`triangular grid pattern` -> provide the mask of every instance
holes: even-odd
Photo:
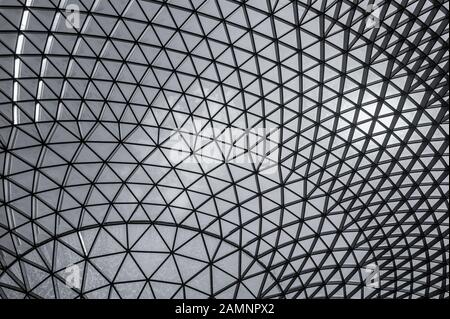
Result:
[[[381,1],[379,28],[366,28],[366,1],[230,1],[226,0],[124,1],[4,0],[0,2],[0,254],[0,298],[449,298],[449,176],[448,1]],[[204,129],[280,127],[278,171],[264,176],[254,164],[234,164],[221,161],[205,166],[170,161],[168,142],[173,129],[185,130],[194,119],[206,122]],[[64,5],[75,3],[80,7],[80,28],[67,28]],[[366,287],[364,266],[376,263],[380,270],[380,288]],[[82,287],[69,288],[65,283],[69,264],[81,267]]]

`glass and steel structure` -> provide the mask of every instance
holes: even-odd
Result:
[[[0,298],[449,298],[449,1],[401,0],[395,1],[183,0],[0,0]],[[246,132],[261,128],[277,130],[271,137],[272,148],[257,154]],[[220,145],[238,150],[232,161],[215,155],[206,160],[187,161],[204,148]],[[207,142],[199,146],[187,145],[174,156],[171,141],[174,135],[207,135]],[[261,161],[237,160],[250,154],[263,159],[270,156],[270,173],[265,172]],[[231,130],[245,133],[225,136]]]

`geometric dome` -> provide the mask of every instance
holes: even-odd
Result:
[[[112,1],[6,0],[0,2],[0,298],[449,298],[449,1],[380,1],[374,6],[365,1],[289,1],[179,0],[163,2],[151,0]],[[71,23],[69,5],[80,11]],[[186,139],[202,137],[201,146]],[[254,150],[268,141],[271,147]],[[234,150],[232,159],[223,150]],[[174,148],[174,139],[184,147]]]

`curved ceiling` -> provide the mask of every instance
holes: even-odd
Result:
[[[0,2],[0,166],[2,179],[0,197],[0,297],[5,298],[376,298],[448,297],[449,234],[448,69],[448,1],[379,1],[374,26],[368,28],[368,2],[352,1],[154,1],[109,1],[5,0]],[[253,130],[274,128],[271,172],[265,174],[257,161],[228,161],[220,156],[204,161],[188,161],[199,149],[189,149],[172,156],[170,142],[174,132],[202,134],[208,130],[216,132],[208,143],[214,143],[231,130]],[[67,25],[68,4],[76,4],[80,11],[79,27]],[[379,288],[368,286],[366,268],[379,268]],[[68,266],[80,271],[80,285],[67,286]],[[233,148],[238,140],[233,137],[224,143]]]

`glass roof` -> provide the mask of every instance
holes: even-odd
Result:
[[[142,0],[0,0],[0,298],[255,298],[449,298],[449,87],[448,1],[369,1],[207,0],[146,1]],[[367,287],[368,266],[379,268],[379,288]],[[219,144],[236,155],[231,159],[215,152]],[[66,284],[73,268],[78,272],[79,285]],[[259,152],[260,136],[270,141],[272,148]],[[174,136],[186,147],[173,155]],[[188,136],[202,137],[199,148],[188,142]],[[208,157],[197,155],[209,147]]]

